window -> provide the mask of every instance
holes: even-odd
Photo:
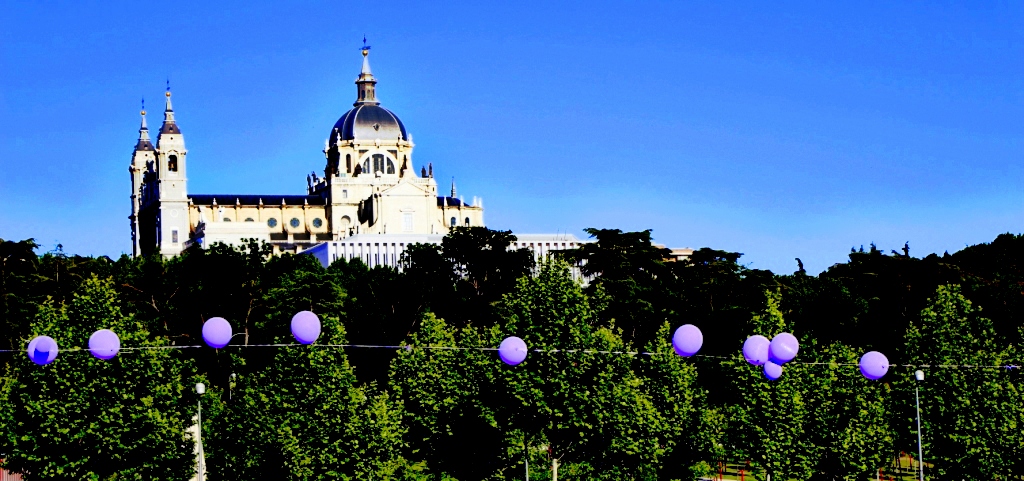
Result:
[[[352,168],[351,156],[350,154],[346,154],[346,172],[351,172]]]
[[[466,217],[464,221],[465,226],[468,227],[470,226],[470,218]]]
[[[455,227],[457,225],[457,221],[455,217],[451,217],[450,221],[450,225],[451,227]]]
[[[168,171],[173,172],[177,172],[178,170],[178,160],[176,155],[170,155],[168,158]]]
[[[289,223],[292,228],[297,228],[299,227],[301,223],[299,219],[297,218],[292,218]]]
[[[389,157],[387,160],[387,174],[395,174],[395,166],[393,162]]]
[[[347,188],[346,190],[342,190],[342,197],[343,199],[347,199],[348,197],[348,193]]]
[[[318,218],[315,218],[312,222],[313,227],[316,228],[320,228],[323,224],[323,223],[322,219]]]
[[[373,173],[379,172],[384,173],[385,169],[384,162],[385,158],[383,154],[372,154],[373,166]]]
[[[278,222],[276,218],[272,218],[268,219],[267,223],[269,227],[274,228],[278,225]]]
[[[233,221],[229,218],[225,217],[221,219],[223,220],[221,221],[225,222],[229,222]]]
[[[362,172],[367,173],[373,173],[370,169],[370,160],[369,158],[365,160],[364,161],[362,165]]]
[[[409,233],[413,232],[414,221],[413,217],[413,213],[403,213],[403,232]]]
[[[250,217],[249,217],[245,219],[245,222],[254,222],[254,219]]]
[[[171,232],[171,239],[173,244],[177,244],[179,242],[178,235],[178,230],[176,229],[172,229]]]

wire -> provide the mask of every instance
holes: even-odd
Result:
[[[314,344],[308,345],[296,343],[272,343],[270,344],[241,344],[229,345],[224,348],[286,348],[307,346],[311,348],[366,349],[416,350],[463,351],[498,351],[498,348],[488,347],[423,346],[401,345],[343,344]],[[653,357],[662,356],[672,356],[672,353],[639,351],[623,351],[580,349],[541,349],[537,348],[528,351],[541,354],[577,353],[591,355],[620,355]],[[959,364],[890,364],[889,368],[929,369],[933,368],[950,369],[1002,369],[1007,370],[1020,369],[1024,366],[1013,364],[1007,365]],[[121,351],[163,350],[172,349],[191,349],[208,347],[201,345],[170,345],[168,346],[151,346],[121,347]],[[819,362],[811,362],[791,361],[785,364],[812,366],[837,366],[858,367],[859,363]],[[704,359],[735,360],[736,357],[698,354],[690,357]],[[75,347],[62,350],[62,352],[87,352],[90,348]],[[20,350],[0,350],[0,352],[23,352]]]

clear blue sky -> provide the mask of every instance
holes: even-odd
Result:
[[[0,238],[35,238],[48,249],[60,242],[72,253],[115,256],[130,250],[128,163],[137,136],[139,99],[147,98],[151,124],[160,122],[164,79],[170,77],[177,117],[189,149],[189,191],[195,193],[303,194],[307,172],[323,169],[322,145],[334,122],[353,102],[364,32],[373,46],[371,60],[383,105],[398,113],[414,136],[416,166],[432,162],[442,184],[455,175],[460,195],[484,197],[488,226],[525,233],[581,232],[585,226],[653,230],[656,241],[675,247],[710,247],[742,252],[748,266],[792,273],[797,256],[815,273],[845,259],[851,247],[874,243],[888,251],[909,241],[912,255],[951,251],[1024,228],[1024,2],[847,3],[620,2],[444,2],[215,2],[5,2],[0,20]]]

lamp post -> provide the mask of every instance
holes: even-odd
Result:
[[[199,397],[198,403],[197,422],[198,456],[198,481],[205,481],[205,463],[201,432],[202,428],[201,419],[201,397],[205,392],[206,388],[204,383],[196,383],[195,390]]]
[[[924,380],[924,372],[918,369],[915,373],[916,382],[915,385],[915,396],[917,415],[917,426],[918,434],[919,456],[920,481],[924,481],[924,474],[923,453],[920,409],[919,394],[919,383]]]

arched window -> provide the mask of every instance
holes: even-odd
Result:
[[[466,217],[464,221],[466,227],[469,227],[470,225],[470,218],[468,217]]]
[[[385,171],[385,158],[383,154],[372,154],[373,166],[373,172],[375,173],[379,172],[384,173]]]
[[[352,169],[351,155],[350,154],[346,154],[346,173],[351,173]]]
[[[450,225],[451,227],[455,227],[457,225],[457,221],[456,217],[451,217],[450,221]]]
[[[395,166],[393,162],[389,157],[386,162],[387,166],[387,174],[394,174],[396,173]]]
[[[362,172],[370,173],[374,172],[370,169],[370,159],[368,158],[363,162],[362,167]]]
[[[168,158],[168,171],[173,172],[177,172],[178,170],[178,160],[176,155],[170,155]]]

